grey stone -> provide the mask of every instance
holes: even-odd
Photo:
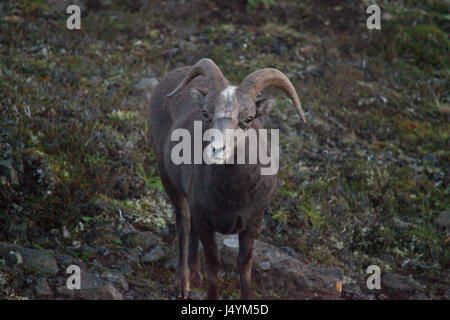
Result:
[[[106,279],[115,285],[120,289],[127,291],[129,290],[129,286],[127,281],[125,277],[121,272],[117,271],[108,271],[103,274]]]
[[[189,41],[181,40],[179,43],[179,48],[184,51],[189,51],[193,52],[197,50],[197,45],[194,43]]]
[[[78,0],[45,0],[48,9],[51,13],[56,14],[66,13],[67,7],[71,5],[78,5],[82,13],[85,9],[85,7],[82,1]]]
[[[10,183],[14,185],[18,185],[20,184],[17,172],[13,167],[13,160],[11,158],[4,160],[0,160],[0,176],[5,176]]]
[[[153,77],[149,78],[145,78],[141,80],[136,84],[135,84],[133,88],[135,93],[138,94],[142,94],[151,93],[156,87],[159,83],[159,82],[156,77]]]
[[[164,263],[164,268],[171,269],[169,270],[175,271],[177,266],[177,259],[178,258],[174,257],[170,259]]]
[[[434,155],[430,153],[431,154],[426,154],[424,157],[424,159],[434,165],[440,164],[439,163],[439,162]]]
[[[8,284],[7,283],[7,282],[5,278],[4,274],[0,273],[0,286]]]
[[[55,258],[47,253],[40,250],[34,249],[24,248],[14,245],[0,243],[0,257],[11,257],[11,252],[15,252],[17,263],[22,262],[25,268],[35,273],[43,275],[56,275],[58,272],[58,267]]]
[[[24,290],[23,295],[25,297],[31,300],[35,299],[35,296],[32,289],[28,288]]]
[[[27,233],[27,227],[26,223],[21,223],[19,224],[11,224],[8,229],[8,237],[9,241],[12,241],[20,239],[26,239]]]
[[[71,234],[68,230],[66,226],[63,226],[62,231],[64,240],[65,239],[69,239],[71,238]]]
[[[394,264],[395,262],[395,260],[393,256],[388,254],[383,253],[379,255],[379,259],[391,264]]]
[[[289,297],[289,299],[306,299],[317,298],[318,294],[321,298],[332,299],[341,299],[341,294],[338,288],[342,285],[343,275],[341,269],[324,268],[305,264],[281,250],[269,244],[256,240],[255,239],[253,251],[253,264],[255,267],[253,270],[254,275],[261,278],[268,290],[273,290],[281,292],[283,297]],[[236,264],[238,251],[238,235],[225,235],[217,234],[217,242],[221,255],[222,265],[230,270],[234,270]]]
[[[159,238],[152,233],[150,232],[145,232],[137,231],[138,230],[130,232],[129,233],[125,235],[123,240],[124,240],[125,245],[126,245],[131,248],[138,248],[138,247],[145,251],[146,251],[158,244],[159,240]]]
[[[262,262],[258,264],[259,268],[262,270],[266,271],[270,269],[270,262],[264,261],[266,262]]]
[[[158,244],[156,247],[151,250],[151,251],[144,255],[143,259],[145,263],[149,263],[156,262],[162,259],[165,255],[164,251],[162,249]]]
[[[10,251],[5,257],[5,261],[7,266],[12,267],[16,265],[16,264],[20,264],[23,263],[23,259],[21,255],[18,251]]]
[[[423,293],[425,287],[411,277],[405,276],[398,274],[389,272],[383,275],[381,279],[381,287],[384,293],[392,299],[408,299],[413,296]]]
[[[293,248],[286,246],[282,246],[284,247],[280,247],[280,251],[281,250],[291,256],[295,258],[297,258],[295,250]]]
[[[450,289],[448,289],[444,292],[443,297],[444,299],[449,300],[450,300]]]
[[[441,211],[439,215],[437,219],[436,218],[436,222],[439,226],[446,227],[450,227],[450,211]]]
[[[123,298],[122,294],[110,283],[98,276],[93,275],[82,269],[81,274],[81,289],[68,289],[67,286],[61,286],[57,288],[57,295],[61,296],[65,298],[74,298],[86,300],[122,300]]]
[[[53,292],[45,278],[41,278],[37,280],[32,289],[36,297],[45,298],[51,297],[53,294]]]
[[[24,265],[30,269],[34,272],[38,274],[47,275],[56,275],[58,272],[58,267],[56,261],[54,257],[38,250],[24,248],[21,251],[23,257]]]

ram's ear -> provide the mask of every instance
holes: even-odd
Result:
[[[195,88],[191,89],[191,95],[196,104],[199,105],[203,106],[207,92],[205,89],[204,89]]]
[[[258,117],[263,117],[270,114],[275,105],[275,99],[271,97],[267,98],[260,98],[255,101],[257,110],[256,115]]]

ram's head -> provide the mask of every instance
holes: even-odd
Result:
[[[241,143],[245,142],[245,131],[252,127],[252,121],[257,118],[269,113],[273,106],[273,99],[257,99],[258,94],[266,87],[271,86],[280,88],[289,96],[301,118],[306,121],[298,96],[290,80],[281,72],[272,68],[266,68],[255,71],[249,75],[237,86],[230,85],[218,67],[212,60],[205,58],[196,63],[180,83],[167,97],[178,94],[191,80],[201,75],[205,76],[207,83],[207,88],[193,88],[191,92],[192,96],[202,107],[201,113],[207,127],[217,133],[212,136],[212,141],[206,152],[213,163],[220,164],[225,163],[228,158],[234,154],[233,150]],[[234,131],[235,139],[227,139],[227,134]]]

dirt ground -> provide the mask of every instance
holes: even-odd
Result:
[[[275,5],[246,6],[245,1],[78,1],[82,10],[81,30],[67,30],[66,1],[27,0],[0,4],[0,242],[52,252],[55,256],[82,261],[88,269],[121,271],[130,286],[124,298],[167,299],[173,294],[174,272],[171,268],[177,245],[171,208],[160,182],[153,154],[146,139],[145,109],[148,103],[148,91],[143,94],[137,85],[142,79],[157,78],[179,66],[190,65],[204,57],[212,58],[231,82],[238,83],[257,68],[274,67],[285,73],[295,85],[309,123],[301,123],[287,97],[276,90],[266,90],[265,94],[275,96],[277,104],[265,125],[280,129],[280,186],[264,218],[264,226],[258,239],[279,247],[286,247],[303,263],[342,269],[344,273],[342,298],[400,298],[449,299],[449,185],[450,179],[449,74],[449,1],[379,1],[382,11],[381,30],[368,30],[366,25],[368,1],[275,1]],[[160,261],[143,267],[130,261],[140,254],[134,244],[120,236],[121,218],[138,230],[154,232],[164,253]],[[38,278],[30,270],[8,267],[8,261],[0,258],[0,298],[39,298],[29,285]],[[394,289],[389,292],[369,292],[365,285],[368,265],[379,265],[383,274],[392,274],[384,283]],[[223,276],[222,294],[231,298],[239,297],[236,274]],[[258,298],[287,298],[282,291],[268,292],[262,280],[255,276],[254,285]],[[412,279],[418,290],[396,288],[400,276]],[[57,280],[48,280],[54,296],[58,296],[55,288]],[[206,288],[206,282],[194,290],[200,294]],[[63,227],[71,236],[64,237]]]

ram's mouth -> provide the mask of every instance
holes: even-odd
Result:
[[[226,162],[224,158],[220,158],[214,157],[215,158],[211,158],[212,165],[213,164],[221,165],[226,163],[224,162]]]
[[[206,150],[205,151],[205,156],[206,156],[209,163],[214,164],[225,164],[226,162],[227,157],[227,153],[223,150],[218,151],[214,152],[211,146],[208,146]]]

